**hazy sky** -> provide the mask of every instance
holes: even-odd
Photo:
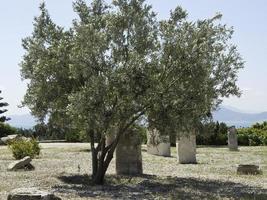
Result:
[[[239,109],[252,112],[267,111],[267,0],[200,0],[148,0],[149,3],[153,5],[154,9],[158,14],[159,18],[167,18],[170,10],[180,5],[188,11],[190,19],[201,19],[214,16],[218,12],[223,14],[223,22],[234,27],[235,31],[233,41],[237,45],[241,54],[246,62],[245,67],[240,73],[238,84],[243,92],[242,98],[229,98],[224,101],[224,105],[230,105]],[[21,39],[31,34],[32,28],[33,17],[39,14],[38,9],[40,1],[34,0],[9,0],[7,1],[2,1],[0,7],[0,89],[5,100],[10,104],[8,114],[21,114],[30,112],[26,109],[21,109],[17,107],[20,103],[26,90],[26,83],[23,83],[20,78],[20,69],[18,64],[21,60],[23,54],[23,50],[21,46]],[[60,25],[68,27],[76,16],[72,10],[72,0],[46,0],[47,6],[53,20]]]

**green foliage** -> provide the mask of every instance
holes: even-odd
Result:
[[[145,144],[147,143],[147,130],[144,126],[137,123],[138,124],[135,124],[132,128],[135,132],[135,133],[139,135],[142,143]]]
[[[199,134],[197,136],[197,144],[202,145],[227,145],[227,131],[228,127],[225,123],[211,122],[212,123],[207,123],[201,126],[199,130]],[[240,145],[248,146],[252,146],[267,145],[267,122],[263,122],[262,124],[257,123],[252,126],[253,127],[247,128],[241,128],[237,129],[238,143]]]
[[[41,150],[37,141],[33,139],[29,140],[15,139],[17,140],[15,140],[9,144],[9,148],[11,149],[13,156],[16,159],[21,159],[27,156],[29,156],[32,158],[34,158],[40,154],[40,150]]]
[[[73,131],[69,131],[65,133],[65,138],[67,142],[88,142],[89,140],[88,136],[87,136],[86,132],[82,131],[74,130]]]
[[[224,123],[215,122],[212,122],[208,123],[202,124],[200,128],[199,129],[199,133],[197,136],[197,144],[202,145],[226,145],[227,143],[227,132],[228,128],[226,124]]]
[[[267,122],[262,122],[264,123],[257,123],[253,125],[249,128],[242,128],[238,129],[238,141],[240,145],[252,146],[267,145]]]
[[[8,124],[1,122],[0,123],[0,137],[4,137],[8,135],[17,134],[17,129],[13,127]]]
[[[6,112],[8,110],[6,109],[1,109],[2,108],[8,106],[8,103],[4,102],[0,102],[0,109],[0,115]],[[11,120],[5,116],[0,116],[0,123],[7,122],[5,121]],[[0,101],[4,98],[0,97]],[[1,89],[0,91],[0,95],[2,93]]]
[[[55,123],[51,123],[51,121],[46,124],[42,123],[35,125],[32,131],[33,136],[38,138],[41,140],[66,140],[69,142],[87,142],[89,141],[87,133],[85,131],[81,131],[78,129],[72,128],[71,126],[65,127],[59,126]]]

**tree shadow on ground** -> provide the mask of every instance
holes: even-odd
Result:
[[[152,175],[144,175],[136,177],[122,176],[108,175],[106,178],[106,183],[102,186],[93,185],[90,176],[86,175],[71,175],[67,176],[63,176],[57,177],[63,184],[54,186],[55,192],[66,194],[74,193],[80,197],[85,199],[90,197],[92,198],[96,197],[100,198],[121,199],[181,199],[195,200],[198,199],[242,199],[251,199],[262,200],[267,199],[267,190],[261,188],[248,186],[243,184],[231,182],[225,182],[217,180],[205,180],[193,178],[165,177],[159,177]]]
[[[87,152],[85,153],[91,152],[91,149],[80,149],[82,150],[78,150],[78,152]]]

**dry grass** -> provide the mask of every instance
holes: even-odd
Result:
[[[36,167],[35,171],[21,172],[8,172],[6,169],[9,163],[13,161],[12,155],[6,147],[0,147],[0,199],[6,199],[8,192],[14,188],[23,187],[38,187],[45,190],[53,191],[65,200],[76,199],[184,199],[267,199],[267,147],[241,147],[239,152],[230,152],[226,148],[210,147],[201,147],[197,149],[197,159],[199,163],[196,165],[181,165],[177,163],[175,148],[172,148],[172,157],[167,158],[149,155],[143,146],[143,170],[145,175],[138,177],[122,177],[115,176],[114,159],[108,171],[107,181],[104,186],[95,186],[91,184],[88,174],[91,170],[91,160],[89,150],[89,144],[60,144],[42,144],[42,153],[40,158],[32,161],[33,165]],[[236,164],[258,164],[262,167],[263,175],[252,176],[246,176],[236,175]],[[78,165],[81,167],[79,172]]]

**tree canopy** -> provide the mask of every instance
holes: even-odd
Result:
[[[55,24],[51,19],[43,2],[40,7],[41,14],[34,19],[34,29],[32,35],[23,40],[25,54],[21,63],[21,74],[23,78],[29,80],[28,88],[23,103],[29,107],[34,115],[42,119],[48,118],[55,123],[65,126],[74,126],[87,131],[91,138],[92,158],[93,170],[92,175],[95,183],[103,183],[105,173],[112,158],[115,149],[122,134],[126,132],[139,120],[143,118],[149,120],[149,125],[158,129],[163,133],[167,131],[176,132],[183,127],[191,127],[200,121],[210,116],[211,111],[219,105],[224,97],[231,95],[241,95],[236,84],[238,70],[243,67],[243,62],[235,46],[231,44],[232,29],[220,23],[221,15],[217,15],[213,18],[195,21],[188,20],[187,13],[179,6],[172,11],[168,20],[158,20],[150,5],[145,4],[145,0],[115,0],[108,4],[101,0],[95,0],[88,6],[84,0],[77,0],[73,5],[74,11],[79,15],[70,28],[64,28]],[[110,134],[114,134],[115,138],[114,142],[109,146],[105,145],[106,137]],[[94,146],[95,138],[100,138],[97,148]]]
[[[3,109],[8,106],[8,103],[4,102],[1,102],[3,99],[3,97],[0,97],[0,111],[0,115],[4,114],[6,111],[7,113],[7,109]],[[0,123],[1,123],[5,122],[9,120],[10,119],[5,116],[0,116]],[[0,91],[0,95],[2,93],[1,89]]]

